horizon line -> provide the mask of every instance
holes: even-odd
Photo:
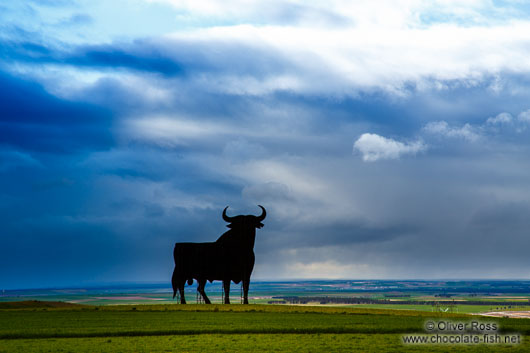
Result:
[[[317,281],[328,282],[363,281],[368,282],[368,281],[415,282],[431,282],[440,281],[463,282],[467,281],[478,282],[487,282],[518,281],[522,282],[526,281],[530,281],[530,278],[430,278],[426,278],[416,279],[412,278],[394,279],[364,279],[344,278],[340,279],[318,278],[294,278],[290,279],[256,279],[250,283],[278,283],[301,282],[313,282]],[[70,286],[65,285],[17,288],[0,288],[1,292],[12,291],[47,290],[89,289],[103,288],[122,287],[130,286],[134,287],[149,286],[156,286],[167,285],[169,289],[172,284],[168,281],[117,281],[113,282],[105,282],[93,283],[85,285],[79,285],[73,284]],[[192,284],[195,285],[196,281]]]

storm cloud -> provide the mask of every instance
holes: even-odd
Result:
[[[2,222],[0,257],[0,285],[5,289],[134,281],[169,282],[172,266],[171,250],[176,241],[213,241],[226,230],[221,211],[229,204],[231,214],[257,214],[261,203],[269,214],[256,238],[256,279],[318,278],[526,278],[530,277],[529,236],[530,184],[529,25],[526,7],[513,3],[470,2],[448,5],[444,2],[317,2],[279,1],[265,8],[257,1],[242,7],[238,1],[200,3],[173,0],[112,2],[72,0],[3,5],[0,15],[2,29],[0,37],[0,215]]]

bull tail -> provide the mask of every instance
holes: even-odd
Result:
[[[178,287],[176,275],[176,265],[175,268],[173,272],[172,279],[173,296],[173,300],[175,298]]]

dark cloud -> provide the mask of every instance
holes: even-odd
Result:
[[[15,77],[4,72],[0,72],[0,84],[2,88],[2,94],[0,98],[0,123],[2,127],[0,131],[0,143],[9,145],[24,149],[43,152],[69,153],[82,149],[94,149],[108,148],[112,143],[112,137],[108,129],[111,123],[111,113],[104,108],[82,102],[75,102],[63,100],[48,93],[38,84]]]
[[[404,225],[370,227],[362,222],[344,221],[324,223],[312,225],[296,224],[296,220],[292,220],[294,224],[290,224],[284,228],[281,225],[273,223],[273,231],[268,233],[266,239],[261,240],[264,247],[260,249],[260,253],[267,253],[276,251],[280,248],[284,251],[290,249],[302,249],[306,248],[315,249],[330,247],[340,247],[353,248],[369,243],[374,243],[379,244],[385,242],[391,242],[403,237],[418,234],[418,226]]]
[[[24,61],[28,61],[39,60],[40,58],[44,58],[52,54],[52,50],[47,47],[43,44],[27,40],[29,41],[4,41],[0,43],[0,52],[3,58],[7,61],[15,61],[19,60]],[[27,35],[29,36],[32,34],[28,33]]]
[[[82,45],[74,46],[63,43],[48,43],[43,39],[39,41],[31,40],[33,33],[20,28],[21,33],[13,35],[13,39],[0,41],[0,50],[5,60],[47,64],[62,64],[71,65],[81,68],[117,69],[118,68],[160,74],[166,76],[180,76],[184,75],[222,73],[229,74],[246,75],[261,79],[272,73],[284,73],[290,67],[294,69],[293,65],[289,64],[289,60],[274,49],[237,41],[231,42],[211,40],[205,45],[197,45],[191,42],[177,39],[164,41],[149,39],[139,39],[130,43],[119,42],[103,45]],[[74,17],[79,20],[86,17]]]
[[[117,45],[104,45],[75,47],[70,49],[50,46],[39,42],[27,41],[4,41],[0,46],[2,56],[7,60],[46,64],[63,64],[91,68],[125,69],[159,73],[165,75],[173,76],[182,73],[182,66],[166,55],[155,47],[147,47],[140,45],[130,47],[124,47]]]
[[[118,47],[108,46],[98,46],[79,48],[74,52],[63,57],[62,61],[68,64],[78,66],[117,68],[124,68],[143,71],[160,73],[171,76],[181,74],[183,70],[181,65],[170,58],[164,56],[164,53],[157,51],[157,48],[146,48],[140,45],[139,48],[142,48],[140,52],[132,50],[122,49]]]
[[[504,233],[504,240],[518,242],[516,239],[521,236],[526,239],[530,226],[530,221],[528,217],[530,213],[530,204],[521,202],[517,203],[513,202],[507,203],[503,202],[482,207],[475,212],[471,219],[470,226],[482,233],[487,237],[494,237],[496,233],[500,232]]]

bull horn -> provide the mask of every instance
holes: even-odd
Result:
[[[257,206],[262,209],[262,213],[261,215],[257,217],[259,222],[263,221],[265,219],[266,215],[266,211],[264,207],[260,205]]]
[[[230,217],[226,215],[226,211],[228,208],[228,207],[227,205],[223,211],[222,217],[226,222],[231,223],[233,221],[234,217]]]

